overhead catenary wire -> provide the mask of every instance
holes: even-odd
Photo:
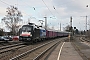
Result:
[[[38,13],[40,14],[41,13],[37,12],[37,8],[34,6],[30,6],[28,3],[24,2],[25,5],[29,6],[29,8],[32,8],[34,10],[35,14]],[[39,20],[35,17],[32,17],[32,16],[28,14],[26,15],[31,16],[30,19],[32,19],[33,18]],[[26,14],[26,13],[25,12],[25,14]]]
[[[33,6],[31,6],[25,2],[23,3],[28,6],[30,7],[28,8],[33,8],[33,10],[35,10],[37,9]]]
[[[36,17],[32,16],[29,14],[21,10],[22,13],[30,17],[30,19],[37,19],[38,20]],[[2,1],[0,0],[2,3],[7,5],[8,6],[14,6],[14,5],[10,5],[10,4],[4,1]],[[24,2],[25,4],[31,8],[35,11],[36,11],[36,8],[32,6],[29,6],[30,5]],[[17,1],[17,3],[15,5],[17,5],[17,8],[19,6],[18,1],[18,0]]]
[[[13,6],[9,4],[1,0],[0,0],[1,2],[9,6]],[[29,16],[32,16],[28,14],[22,11],[22,13],[24,13]],[[33,6],[34,10],[36,9],[34,8]],[[18,2],[17,3],[18,5]]]
[[[35,9],[37,8],[29,6],[27,3],[24,3],[28,5],[26,6],[28,6],[31,8],[33,8],[33,10],[37,10]]]
[[[54,16],[52,12],[51,12],[49,8],[43,0],[42,0],[45,5],[53,16]]]
[[[32,6],[33,7],[29,6],[30,5],[24,2],[25,4],[31,8],[33,8],[34,11],[36,11],[36,7]],[[9,6],[13,6],[8,3],[1,0],[0,0],[1,2]],[[43,0],[42,0],[45,5],[53,16],[54,16],[52,12],[51,12],[49,8]],[[19,4],[18,5],[18,0],[17,0],[17,4],[14,4],[18,6]],[[30,15],[24,12],[26,15],[30,16]]]
[[[8,3],[4,1],[0,0],[0,2],[1,2],[6,5],[9,6],[14,6],[12,5],[11,5]],[[24,13],[24,12],[23,11],[23,13]],[[25,12],[25,14],[26,14],[26,13]]]
[[[0,0],[1,2],[7,5],[11,6],[11,5],[1,0]]]
[[[46,4],[43,0],[42,0],[43,2],[46,6],[52,15],[54,16]],[[9,6],[11,6],[11,5],[1,0],[0,0],[1,2]],[[25,4],[32,8],[33,8],[34,11],[36,11],[36,8],[34,7],[29,6],[28,4],[24,2]],[[17,1],[17,5],[19,5],[18,2],[18,0]],[[16,5],[16,4],[15,3],[15,5]],[[24,11],[24,13],[25,13],[25,12]]]
[[[54,9],[57,13],[59,16],[59,13],[56,9],[54,5],[53,7]]]
[[[53,8],[56,12],[59,16],[60,15],[58,11],[57,11],[55,6],[52,4]],[[52,1],[53,0],[51,0],[51,1]]]
[[[53,9],[55,10],[58,15],[60,15],[58,11],[57,11],[55,6],[53,4]],[[60,22],[60,32],[61,30],[61,20]]]

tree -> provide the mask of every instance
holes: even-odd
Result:
[[[70,32],[70,26],[68,24],[65,28],[65,31]]]
[[[74,35],[74,31],[75,31],[72,26],[69,26],[69,25],[65,27],[65,31],[70,32],[72,32],[72,35]]]
[[[90,39],[90,30],[89,31],[88,29],[87,34]]]
[[[16,36],[17,31],[18,33],[18,28],[21,26],[17,24],[21,21],[22,21],[21,16],[22,18],[22,15],[20,11],[19,11],[17,7],[11,6],[9,8],[8,6],[6,13],[7,11],[7,15],[5,15],[5,17],[1,20],[4,21],[5,24],[8,29],[10,29],[10,30],[14,36],[15,34]]]
[[[75,34],[79,34],[79,32],[77,28],[75,31]]]
[[[0,36],[4,35],[4,32],[2,28],[0,28]]]

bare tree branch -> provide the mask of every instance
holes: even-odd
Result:
[[[17,7],[12,6],[8,7],[6,13],[8,14],[6,15],[5,16],[2,20],[6,25],[6,27],[12,31],[14,35],[15,33],[16,35],[17,30],[20,26],[19,27],[18,23],[23,20],[21,19],[22,15],[20,11],[19,11]]]

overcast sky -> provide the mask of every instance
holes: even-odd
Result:
[[[0,0],[0,20],[6,15],[7,7],[11,7],[9,6],[12,5],[19,8],[17,9],[22,12],[23,16],[23,18],[22,18],[24,22],[22,23],[25,24],[29,21],[28,20],[29,18],[30,22],[35,22],[33,23],[39,24],[39,22],[37,21],[42,20],[46,21],[45,20],[44,18],[46,15],[47,19],[47,23],[49,27],[54,27],[55,29],[59,29],[60,26],[59,25],[61,22],[62,31],[64,27],[68,25],[70,25],[70,16],[72,16],[73,23],[72,21],[73,28],[74,27],[76,27],[80,30],[85,30],[85,25],[86,21],[85,19],[87,18],[83,17],[80,16],[86,16],[87,14],[88,18],[88,23],[90,24],[89,20],[90,22],[90,0]],[[4,25],[2,24],[0,24],[1,27],[4,27]],[[89,26],[90,25],[88,25],[88,30],[89,28]],[[88,6],[88,7],[85,6],[89,5]]]

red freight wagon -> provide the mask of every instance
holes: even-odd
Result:
[[[53,31],[49,30],[46,30],[46,38],[52,38],[53,36]]]
[[[53,38],[57,37],[57,32],[53,30],[46,30],[46,38]]]

